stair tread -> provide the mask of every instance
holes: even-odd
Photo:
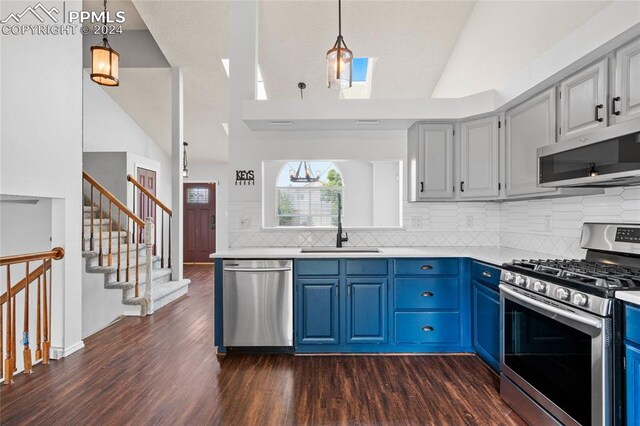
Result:
[[[158,300],[166,296],[182,289],[190,284],[190,279],[181,279],[183,280],[171,281],[163,283],[161,287],[154,287],[152,296],[154,301]],[[144,296],[140,296],[127,299],[123,301],[124,304],[133,305],[138,305],[142,304],[144,300]]]
[[[115,273],[118,269],[117,264],[113,264],[110,266],[105,265],[99,266],[97,265],[88,267],[88,271],[92,273]],[[146,257],[140,257],[139,266],[140,271],[145,268],[146,262]],[[120,266],[120,271],[126,271],[127,267],[126,262],[122,262]],[[160,260],[160,256],[152,256],[152,263],[158,263]],[[135,262],[130,262],[129,269],[135,269]],[[161,268],[153,268],[153,271],[161,270]]]

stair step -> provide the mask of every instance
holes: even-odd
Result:
[[[96,261],[96,265],[91,266],[87,266],[87,271],[93,273],[102,273],[106,275],[113,275],[115,278],[118,267],[117,263],[114,258],[111,266],[107,266],[108,261],[105,256],[102,266],[97,265],[97,258]],[[146,257],[140,257],[138,267],[139,274],[141,275],[146,267]],[[157,271],[160,267],[160,258],[155,255],[152,259],[152,268]],[[129,264],[129,268],[130,279],[135,276],[136,265],[134,261]],[[122,277],[126,276],[127,265],[126,267],[126,261],[121,263],[120,268],[120,276]]]
[[[128,235],[126,231],[113,231],[112,229],[111,233],[111,237],[112,239],[123,238],[127,237]],[[104,229],[102,234],[103,244],[105,239],[108,243],[109,235],[108,229],[105,233]],[[97,244],[100,237],[99,234],[94,233],[94,242]],[[84,237],[84,241],[89,241],[91,236],[85,233]]]
[[[97,226],[101,224],[104,225],[108,225],[111,223],[110,219],[106,218],[101,219],[97,218],[94,218],[93,221],[94,226]],[[84,221],[84,226],[87,227],[91,226],[91,219],[89,218],[85,218]]]

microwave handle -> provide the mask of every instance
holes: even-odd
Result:
[[[597,329],[603,328],[601,322],[591,318],[582,316],[576,314],[535,300],[522,295],[512,290],[503,284],[502,283],[499,287],[501,291],[516,299],[555,314]]]

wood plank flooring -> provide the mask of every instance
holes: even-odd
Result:
[[[499,397],[497,376],[475,356],[269,356],[215,356],[212,343],[213,275],[211,266],[187,265],[184,274],[193,281],[187,296],[146,318],[127,318],[85,340],[85,349],[47,367],[37,366],[33,374],[16,376],[14,385],[0,387],[0,422],[4,425],[23,424],[76,425],[95,424],[108,425],[141,424],[170,425],[525,425]]]

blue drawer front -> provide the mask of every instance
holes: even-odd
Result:
[[[395,274],[400,275],[457,275],[459,272],[459,260],[454,258],[445,258],[431,259],[427,258],[423,259],[395,259]]]
[[[400,278],[395,280],[394,293],[395,307],[399,309],[458,309],[459,305],[459,282],[457,278]]]
[[[340,271],[339,260],[335,259],[321,259],[317,260],[297,260],[295,263],[295,273],[299,276],[332,276],[339,275]]]
[[[385,259],[348,259],[346,262],[346,275],[351,276],[386,276],[388,273],[388,261]]]
[[[402,344],[454,344],[460,342],[460,318],[458,313],[439,312],[419,313],[405,313],[401,312],[395,314],[395,320],[396,342]]]
[[[500,269],[494,266],[489,265],[481,262],[473,261],[472,264],[471,276],[473,280],[477,281],[492,287],[497,290],[498,288],[500,276]]]
[[[640,308],[630,305],[626,305],[626,311],[625,320],[626,324],[625,329],[625,337],[630,340],[640,344]]]

